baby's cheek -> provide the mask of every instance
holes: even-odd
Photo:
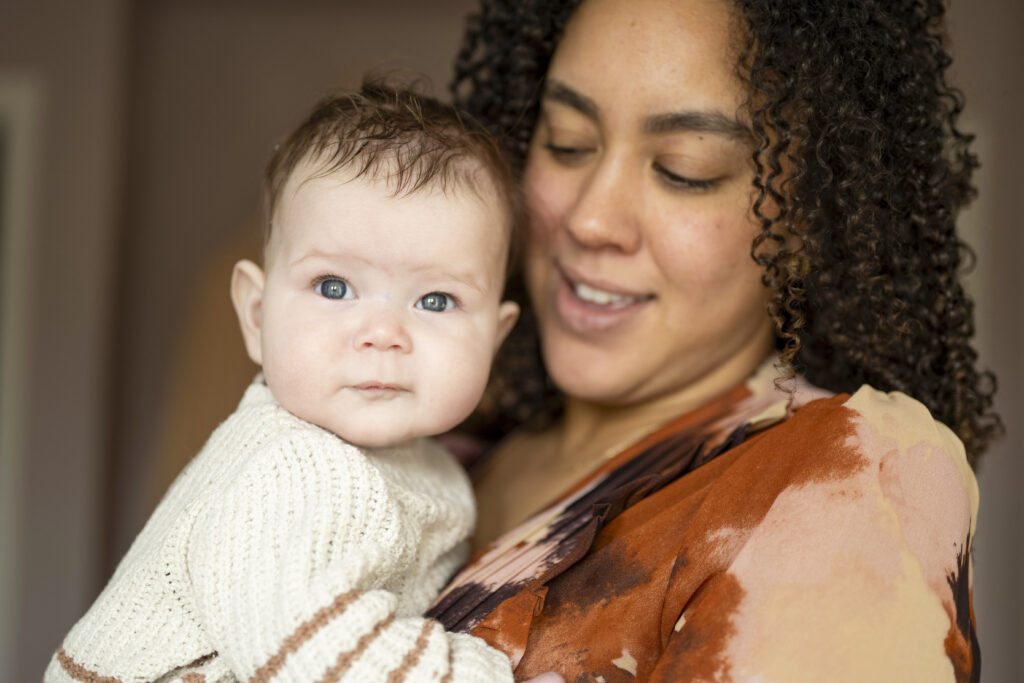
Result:
[[[436,405],[444,421],[451,423],[446,429],[456,426],[474,410],[482,397],[487,381],[490,365],[490,354],[484,354],[476,349],[466,349],[464,353],[450,358],[445,364],[438,364],[433,385],[439,388]]]

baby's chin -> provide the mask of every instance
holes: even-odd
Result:
[[[475,403],[464,401],[436,406],[437,401],[419,400],[414,396],[400,395],[394,398],[386,396],[380,400],[367,400],[365,396],[342,392],[321,401],[295,400],[295,396],[285,396],[284,400],[278,399],[282,406],[294,415],[327,431],[356,446],[367,448],[387,448],[411,445],[419,438],[435,436],[449,431],[457,426],[471,413]]]
[[[366,448],[382,448],[408,446],[422,437],[435,437],[450,431],[455,428],[467,418],[476,404],[465,401],[458,405],[453,403],[439,407],[435,405],[424,405],[422,401],[412,409],[400,402],[372,404],[347,413],[339,420],[337,413],[321,415],[329,423],[320,425],[351,444]]]
[[[432,424],[418,429],[413,426],[406,425],[368,424],[364,423],[357,425],[335,425],[335,429],[325,427],[347,442],[363,448],[392,448],[412,445],[418,438],[436,436],[455,427],[459,423],[439,425]]]
[[[347,442],[358,447],[365,448],[398,448],[412,445],[416,440],[422,436],[428,436],[417,434],[408,434],[396,435],[386,434],[382,435],[378,434],[369,435],[365,434],[360,431],[347,436],[335,433],[341,438]]]

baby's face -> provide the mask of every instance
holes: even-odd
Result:
[[[500,201],[484,202],[467,188],[424,188],[408,196],[393,196],[384,181],[335,174],[311,179],[308,167],[299,167],[285,187],[266,254],[266,272],[259,309],[260,359],[267,383],[278,401],[294,414],[361,446],[385,446],[447,431],[468,416],[482,396],[494,353],[519,313],[516,304],[501,301],[508,236],[508,218]]]

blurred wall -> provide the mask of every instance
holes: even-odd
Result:
[[[20,596],[11,614],[0,614],[0,635],[15,633],[12,642],[0,644],[0,681],[36,680],[61,635],[87,607],[146,518],[178,462],[192,454],[220,418],[233,408],[249,372],[227,298],[228,271],[235,256],[255,253],[257,190],[261,168],[274,142],[297,122],[315,99],[336,84],[355,85],[366,68],[409,64],[431,76],[435,93],[444,93],[465,13],[475,0],[296,0],[1,0],[0,5],[0,69],[37,75],[44,88],[39,195],[30,296],[33,308],[25,453],[21,459],[20,547],[0,549],[17,555],[18,572],[0,576],[0,595]],[[978,297],[979,337],[984,363],[996,369],[1002,381],[999,403],[1010,433],[981,470],[982,508],[975,556],[976,606],[987,681],[1024,680],[1019,645],[1024,634],[1024,533],[1022,527],[1024,368],[1016,344],[1024,331],[1024,270],[1015,263],[1024,253],[1018,218],[1024,214],[1024,133],[1014,119],[1024,108],[1019,83],[1024,51],[1013,33],[1024,25],[1021,6],[1008,0],[960,1],[950,15],[957,81],[968,94],[967,127],[978,132],[984,167],[978,178],[982,197],[963,223],[982,260],[970,283]],[[189,333],[216,321],[228,324],[217,346],[191,344]],[[208,370],[199,377],[188,375],[198,357]]]
[[[977,303],[978,342],[983,364],[995,370],[1000,380],[996,403],[1007,428],[1007,436],[987,454],[978,474],[981,496],[978,529],[974,545],[974,595],[985,682],[1024,681],[1024,559],[1024,355],[1020,352],[1024,333],[1024,239],[1024,130],[1020,123],[1020,112],[1024,111],[1024,45],[1018,36],[1024,27],[1024,4],[1009,0],[959,1],[950,8],[949,23],[954,58],[953,81],[966,93],[965,129],[975,132],[982,166],[976,179],[980,193],[977,201],[960,221],[962,232],[978,253],[979,266],[967,281]]]
[[[39,680],[46,659],[65,630],[94,596],[101,579],[101,536],[99,512],[102,497],[111,371],[108,363],[113,314],[111,291],[120,191],[125,72],[126,3],[122,0],[3,0],[0,4],[0,72],[35,82],[40,92],[35,190],[27,281],[16,292],[31,312],[27,319],[29,347],[24,366],[26,393],[17,399],[24,419],[24,451],[2,453],[6,471],[18,471],[15,547],[1,548],[0,553],[13,555],[12,570],[0,578],[0,595],[13,597],[0,616],[0,681]]]

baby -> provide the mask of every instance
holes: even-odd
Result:
[[[217,430],[168,491],[91,609],[68,634],[45,673],[45,681],[403,681],[512,681],[509,659],[469,635],[447,633],[435,622],[419,617],[462,561],[474,518],[472,493],[464,473],[449,453],[427,437],[450,430],[472,411],[483,393],[493,355],[519,314],[515,303],[501,301],[506,265],[518,213],[511,175],[494,141],[446,106],[408,91],[368,83],[359,93],[325,99],[276,152],[267,170],[265,189],[267,220],[262,268],[247,260],[235,265],[230,290],[249,356],[263,368],[233,413]]]

